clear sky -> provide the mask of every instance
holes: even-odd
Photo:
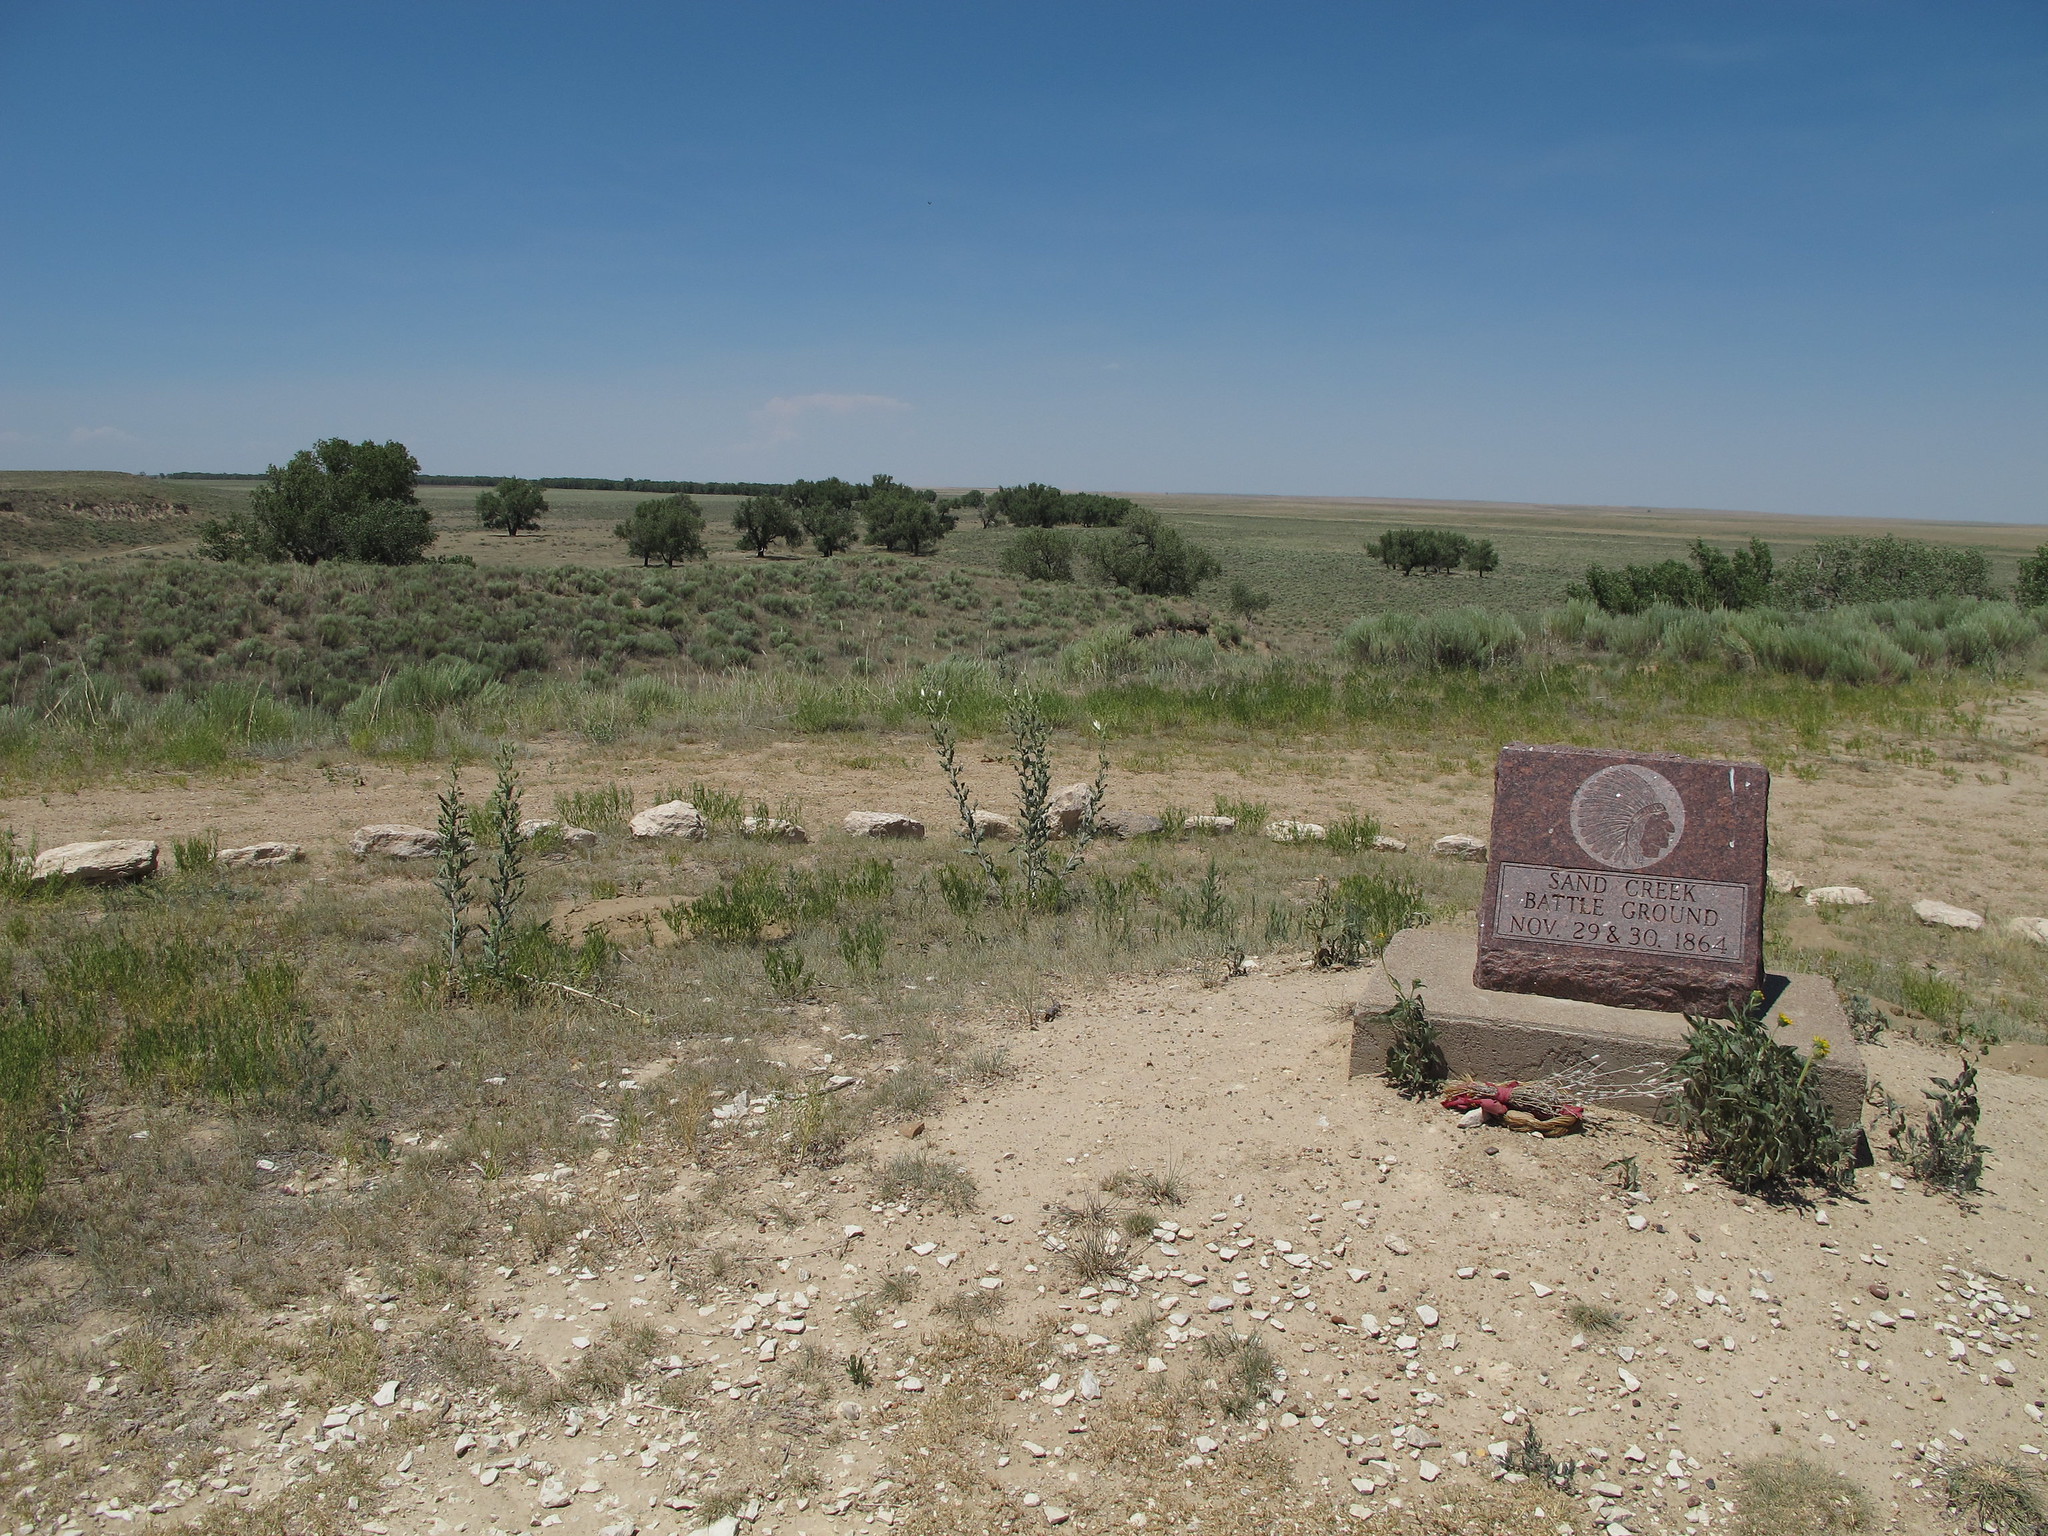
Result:
[[[403,439],[430,471],[758,479],[885,470],[914,482],[1570,501],[2048,522],[2048,7],[2039,0],[1483,4],[915,3],[112,3],[0,0],[0,468],[256,469],[323,435]]]

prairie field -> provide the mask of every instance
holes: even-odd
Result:
[[[1015,530],[963,524],[930,556],[735,551],[729,498],[703,496],[709,561],[643,569],[610,534],[640,494],[554,490],[541,529],[511,537],[476,527],[473,487],[422,487],[442,535],[423,566],[223,565],[197,558],[197,524],[247,496],[247,482],[1,474],[0,961],[0,1527],[8,1530],[830,1536],[856,1531],[1526,1532],[2042,1529],[2038,1217],[2048,1180],[2048,949],[2014,923],[2048,916],[2048,650],[2042,613],[1998,596],[1906,599],[1831,610],[1606,614],[1566,593],[1590,563],[1649,563],[1762,536],[1785,559],[1821,538],[1885,533],[1984,550],[2000,594],[2047,532],[2004,525],[1859,523],[1712,512],[1176,495],[1137,498],[1222,556],[1223,576],[1185,598],[1015,577],[997,564]],[[1351,1006],[1393,932],[1472,928],[1484,865],[1431,852],[1442,834],[1488,835],[1494,753],[1512,739],[1754,757],[1772,769],[1771,864],[1806,885],[1863,887],[1868,906],[1768,900],[1769,963],[1834,977],[1871,1075],[1869,1162],[1841,1184],[1738,1189],[1676,1124],[1594,1109],[1582,1134],[1551,1139],[1477,1127],[1350,1066]],[[1913,1158],[1928,1082],[1980,1070],[1982,1182],[1942,1187]],[[1496,573],[1400,577],[1364,553],[1367,538],[1406,525],[1494,540]],[[126,884],[31,879],[26,855],[97,838],[154,842],[157,872]],[[1033,796],[1100,776],[1114,831],[1033,841]],[[441,835],[419,859],[351,849],[358,830],[393,823]],[[1025,824],[1017,842],[968,838],[959,795]],[[634,815],[681,800],[700,835],[634,835]],[[921,836],[853,836],[857,812],[913,817]],[[1974,932],[1917,919],[1923,897],[1982,914]],[[259,842],[294,846],[269,868],[217,860]],[[1271,599],[1232,612],[1233,580]]]

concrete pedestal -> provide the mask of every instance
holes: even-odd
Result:
[[[1533,1081],[1596,1057],[1599,1070],[1614,1071],[1676,1061],[1689,1028],[1683,1015],[1482,989],[1472,981],[1478,946],[1474,936],[1418,928],[1399,934],[1367,976],[1364,996],[1354,1009],[1352,1076],[1383,1072],[1391,1029],[1380,1016],[1397,1001],[1391,977],[1406,986],[1420,980],[1424,1007],[1436,1027],[1451,1075],[1491,1081]],[[1814,1037],[1827,1039],[1831,1051],[1816,1071],[1815,1082],[1838,1127],[1859,1127],[1867,1084],[1866,1069],[1833,985],[1827,977],[1767,975],[1765,993],[1774,1031],[1779,1041],[1809,1055]],[[1651,1114],[1669,1101],[1651,1095],[1602,1100],[1601,1108]]]

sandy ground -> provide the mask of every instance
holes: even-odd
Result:
[[[1853,1198],[1805,1207],[1756,1203],[1681,1165],[1670,1134],[1628,1115],[1556,1141],[1455,1126],[1452,1114],[1347,1075],[1348,1016],[1360,974],[1314,972],[1271,956],[1262,971],[1217,985],[1186,976],[1074,999],[1041,1029],[1012,1032],[1014,1076],[930,1115],[919,1145],[970,1170],[982,1193],[975,1213],[948,1218],[870,1203],[866,1176],[763,1178],[734,1208],[794,1213],[787,1227],[746,1220],[704,1238],[744,1255],[725,1285],[687,1290],[666,1278],[671,1253],[626,1247],[598,1269],[530,1264],[477,1275],[493,1345],[564,1371],[610,1323],[652,1320],[696,1384],[685,1407],[630,1403],[536,1420],[399,1383],[389,1408],[309,1403],[283,1423],[230,1436],[229,1473],[261,1495],[285,1470],[353,1442],[391,1469],[365,1531],[691,1532],[703,1500],[759,1468],[776,1443],[824,1452],[824,1486],[754,1507],[759,1536],[820,1536],[903,1523],[920,1530],[1029,1528],[1057,1517],[1072,1530],[1199,1529],[1188,1517],[1278,1451],[1321,1528],[1353,1528],[1488,1476],[1490,1450],[1537,1425],[1544,1443],[1588,1466],[1549,1514],[1575,1532],[1713,1529],[1726,1523],[1732,1463],[1795,1450],[1855,1479],[1899,1531],[1944,1530],[1935,1467],[1971,1455],[2037,1459],[2044,1441],[2035,1246],[2048,1160],[2028,1135],[2048,1111],[2048,1084],[1998,1073],[1986,1077],[1984,1136],[1999,1149],[1975,1213],[1869,1169]],[[931,1304],[957,1289],[988,1287],[1010,1300],[1005,1327],[1040,1341],[1026,1374],[1006,1381],[943,1482],[912,1447],[946,1390]],[[1117,1169],[1174,1167],[1189,1187],[1176,1238],[1142,1245],[1129,1290],[1094,1292],[1066,1278],[1051,1215]],[[1286,1374],[1281,1395],[1244,1418],[1176,1418],[1170,1455],[1192,1505],[1161,1504],[1162,1485],[1103,1448],[1115,1426],[1148,1418],[1205,1374],[1200,1342],[1229,1328],[1265,1336]],[[532,1175],[609,1208],[627,1229],[639,1201],[687,1200],[704,1176],[621,1154]],[[834,1418],[804,1427],[774,1417],[800,1343],[833,1363],[864,1352],[877,1384],[838,1383]],[[917,1270],[924,1289],[864,1335],[842,1309],[888,1274]],[[1946,1063],[1916,1046],[1872,1048],[1872,1072],[1901,1091]],[[1145,1349],[1118,1342],[1133,1310],[1149,1300],[1168,1320]],[[1565,1312],[1575,1300],[1614,1307],[1625,1319],[1613,1334],[1589,1333]],[[808,1012],[820,1060],[839,1031],[830,1009]],[[1609,1163],[1637,1158],[1642,1198],[1621,1194]],[[438,1326],[404,1304],[381,1311],[400,1331]],[[719,1133],[741,1144],[769,1122],[746,1117]],[[318,1187],[318,1169],[280,1169],[281,1184]],[[912,1146],[883,1131],[877,1159]],[[633,1076],[658,1093],[661,1062]]]

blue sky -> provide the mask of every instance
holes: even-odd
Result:
[[[916,482],[1597,502],[2048,522],[2048,7],[2026,3],[1186,4],[106,4],[0,0],[0,197],[0,467],[258,468],[325,434],[402,438],[430,471],[768,479],[885,470]]]

